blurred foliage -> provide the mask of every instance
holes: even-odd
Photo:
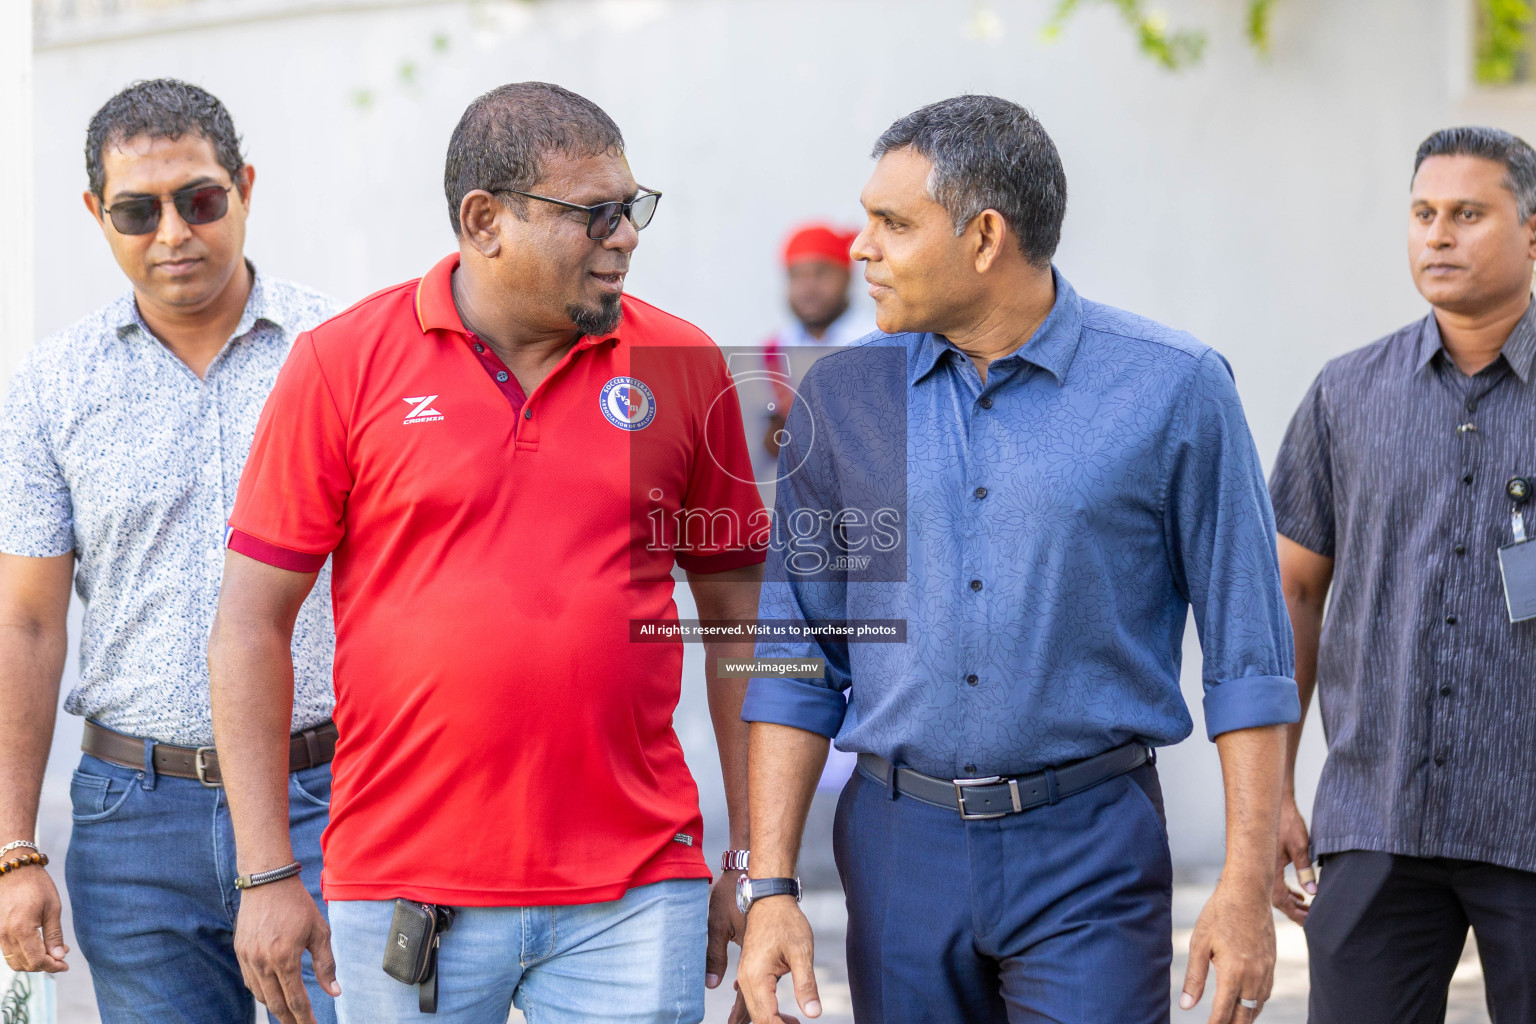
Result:
[[[1536,15],[1529,0],[1478,0],[1476,37],[1475,78],[1479,84],[1498,85],[1529,81],[1532,45],[1531,28]]]
[[[1166,69],[1179,70],[1198,63],[1203,56],[1207,40],[1206,33],[1196,29],[1171,29],[1165,14],[1149,7],[1145,0],[1059,0],[1043,32],[1047,38],[1057,38],[1069,20],[1088,2],[1107,4],[1115,8],[1136,37],[1140,51]],[[1246,34],[1251,45],[1260,52],[1268,51],[1270,17],[1276,0],[1245,0]],[[1523,4],[1525,0],[1484,0],[1484,2],[1501,2]]]

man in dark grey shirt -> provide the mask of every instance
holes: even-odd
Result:
[[[1536,251],[1536,150],[1512,135],[1488,128],[1457,128],[1431,135],[1417,153],[1410,205],[1409,258],[1416,286],[1434,309],[1422,320],[1327,364],[1291,422],[1271,480],[1285,592],[1294,628],[1303,708],[1317,686],[1329,750],[1315,802],[1311,844],[1291,788],[1284,805],[1275,904],[1305,927],[1311,953],[1311,1024],[1443,1021],[1448,987],[1471,925],[1478,940],[1493,1021],[1536,1021],[1536,620],[1519,621],[1506,602],[1500,550],[1523,537],[1514,518],[1519,477],[1536,481],[1536,310],[1530,291]],[[1313,905],[1285,885],[1285,864],[1293,863]],[[1289,762],[1293,768],[1301,724],[1292,727]],[[1319,885],[1312,885],[1311,855],[1321,862]]]

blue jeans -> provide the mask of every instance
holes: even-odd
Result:
[[[571,906],[455,908],[456,918],[442,937],[438,960],[438,1013],[434,1016],[419,1013],[417,988],[397,982],[381,969],[394,908],[394,901],[333,901],[330,906],[332,941],[341,993],[337,1001],[342,1024],[393,1024],[407,1020],[443,1024],[504,1024],[515,1004],[532,1024],[693,1024],[703,1018],[707,900],[707,882],[681,878],[637,887],[613,902]]]
[[[233,834],[225,791],[198,782],[120,766],[84,754],[71,782],[74,824],[65,870],[78,944],[89,964],[103,1024],[255,1022],[255,1002],[244,984],[232,943],[239,897]],[[329,764],[294,773],[290,778],[290,827],[295,855],[303,864],[302,880],[319,902],[320,836],[327,822],[331,780]],[[304,976],[318,1023],[335,1022],[334,1001],[319,988],[305,953]]]
[[[846,954],[855,1020],[896,1024],[942,1021],[1075,1024],[1167,1024],[1170,1018],[1171,868],[1156,771],[1146,766],[1050,805],[996,819],[963,821],[957,813],[898,795],[857,769],[840,798],[834,831],[834,848],[849,910]]]

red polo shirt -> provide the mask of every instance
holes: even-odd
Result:
[[[466,330],[453,306],[450,282],[457,254],[415,281],[380,292],[298,338],[264,409],[230,522],[230,548],[287,570],[315,571],[331,556],[337,640],[335,675],[339,734],[322,884],[327,899],[409,898],[452,905],[572,905],[616,899],[631,887],[669,878],[706,878],[697,793],[670,721],[680,692],[681,644],[630,644],[630,619],[675,619],[672,568],[709,573],[762,562],[765,516],[751,471],[735,393],[718,349],[698,328],[626,295],[622,325],[608,338],[583,338],[526,398],[499,361]],[[657,529],[691,513],[711,529]]]

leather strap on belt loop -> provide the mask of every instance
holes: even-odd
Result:
[[[1047,767],[1043,772],[1046,790],[1047,804],[1053,806],[1059,803],[1061,799],[1055,769]]]
[[[302,734],[311,766],[324,763],[329,759],[323,756],[320,742],[315,729],[307,729]]]

